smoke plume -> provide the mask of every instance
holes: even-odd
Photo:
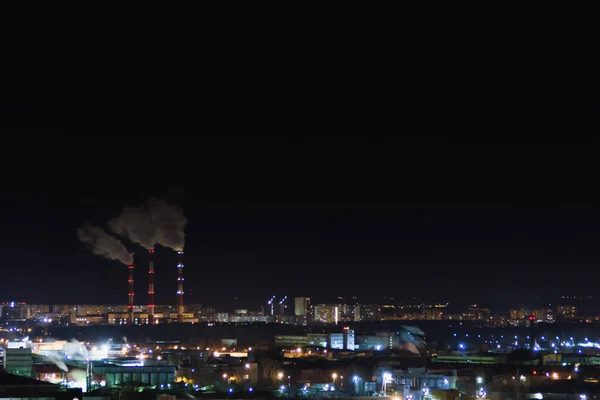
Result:
[[[148,250],[152,249],[156,241],[156,231],[153,224],[147,207],[130,207],[126,206],[122,214],[108,222],[108,226],[110,230],[119,235],[127,238],[133,242],[139,244]]]
[[[413,342],[406,342],[398,344],[397,348],[400,349],[405,350],[413,354],[418,355],[420,354],[420,352],[417,347]]]
[[[89,358],[89,353],[85,345],[77,340],[75,339],[71,339],[70,342],[73,356],[74,355],[79,355],[85,359],[83,360],[88,360]]]
[[[97,255],[110,259],[117,260],[127,265],[133,264],[133,253],[129,253],[125,246],[116,238],[110,235],[103,229],[99,227],[87,224],[77,230],[77,235],[80,240],[88,245],[91,252]]]
[[[420,354],[422,350],[426,349],[425,335],[423,331],[417,327],[413,326],[405,326],[403,325],[399,334],[399,338],[401,342],[398,347],[405,350],[409,351],[414,354]]]
[[[47,360],[55,365],[60,369],[65,372],[68,372],[68,368],[60,356],[56,353],[49,353],[43,355]]]
[[[184,215],[181,207],[171,204],[164,200],[155,198],[151,198],[146,204],[139,207],[126,207],[120,216],[109,221],[108,226],[114,233],[127,238],[133,242],[139,244],[147,249],[152,249],[155,244],[159,244],[177,251],[182,251],[185,243],[185,236],[184,229],[187,224],[187,219]]]
[[[152,223],[156,230],[156,243],[177,251],[183,251],[185,243],[185,235],[184,231],[188,219],[184,216],[183,211],[179,206],[167,203],[166,201],[159,199],[153,198],[148,201],[148,208],[152,219]]]

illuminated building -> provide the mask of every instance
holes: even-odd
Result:
[[[308,336],[294,335],[276,335],[274,339],[275,345],[287,348],[291,348],[304,347],[309,345],[309,340]]]
[[[343,304],[339,304],[338,309],[339,317],[338,322],[349,322],[354,321],[355,317],[355,305]]]
[[[234,323],[251,323],[260,322],[265,323],[273,321],[273,317],[269,316],[251,315],[229,315],[227,322]]]
[[[577,307],[572,305],[560,305],[562,306],[557,306],[556,315],[561,318],[564,319],[572,319],[576,317],[577,315]]]
[[[26,311],[25,312],[26,319],[30,320],[36,318],[42,317],[50,313],[50,306],[48,305],[36,304],[28,304],[24,306],[24,307]]]
[[[356,305],[354,308],[354,322],[369,321],[381,321],[382,318],[381,313],[381,309],[379,305]]]
[[[308,339],[308,345],[311,346],[327,347],[328,343],[328,336],[327,334],[317,333],[312,333],[307,335]]]
[[[360,335],[356,336],[355,350],[378,350],[391,349],[397,347],[399,343],[399,335],[395,332],[378,332],[374,335]]]
[[[447,306],[444,304],[435,304],[437,305],[424,307],[422,311],[422,320],[442,320],[444,316]]]
[[[524,319],[526,314],[525,310],[521,309],[511,309],[510,312],[510,318],[514,320],[520,320]]]
[[[79,317],[84,317],[90,315],[97,316],[106,314],[107,310],[106,306],[98,305],[77,305],[76,308],[76,315]]]
[[[5,349],[4,360],[4,370],[9,373],[22,376],[33,377],[33,357],[32,353],[31,342],[27,338],[21,341],[16,341],[8,342]]]
[[[355,335],[354,330],[344,327],[342,333],[333,333],[329,335],[330,349],[349,350],[355,350]]]
[[[225,313],[227,312],[223,313],[217,313],[217,317],[216,321],[218,322],[225,323],[229,322],[229,313]]]
[[[53,383],[58,384],[62,383],[67,380],[68,374],[64,371],[60,369],[57,365],[53,364],[36,364],[34,367],[36,379],[41,381]]]
[[[394,392],[400,392],[406,398],[434,398],[429,391],[443,390],[443,391],[456,389],[457,373],[456,369],[440,369],[433,373],[425,368],[409,368],[405,369],[382,370],[377,374],[378,380],[382,386]],[[386,385],[383,385],[385,381]]]
[[[27,315],[27,309],[24,303],[11,302],[5,303],[0,305],[0,317],[4,320],[25,320]]]
[[[124,383],[133,382],[138,382],[145,385],[149,385],[167,388],[175,379],[176,366],[163,362],[151,362],[146,360],[144,363],[134,361],[112,362],[110,363],[94,362],[93,369],[94,379],[100,381],[104,381],[107,388],[118,387]]]
[[[109,313],[107,316],[107,323],[110,324],[122,325],[129,324],[129,317],[128,313]],[[163,323],[177,322],[180,316],[177,312],[165,315],[155,311],[154,318],[154,324]],[[134,313],[134,325],[144,325],[149,323],[150,318],[147,312],[141,313]],[[184,313],[183,316],[184,322],[198,322],[198,318],[195,318],[193,313]]]
[[[304,297],[295,297],[294,307],[294,312],[296,316],[306,316],[308,311],[310,308],[310,298]]]
[[[337,324],[339,320],[339,305],[316,305],[312,307],[313,311],[313,322],[319,323],[330,324]]]
[[[491,314],[491,310],[488,308],[480,308],[475,304],[470,306],[468,310],[462,314],[463,319],[465,320],[480,321],[487,320]]]
[[[431,361],[443,364],[473,364],[496,365],[502,365],[507,363],[508,356],[504,354],[470,354],[452,355],[448,354],[446,355],[437,355],[432,357]]]

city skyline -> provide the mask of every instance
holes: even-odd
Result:
[[[11,278],[0,281],[0,297],[40,303],[124,303],[127,291],[125,267],[92,254],[75,238],[75,230],[86,223],[101,225],[121,212],[125,205],[140,205],[152,196],[167,197],[182,205],[189,222],[186,228],[185,303],[230,304],[235,296],[260,305],[273,293],[317,297],[322,293],[363,298],[382,294],[398,298],[436,299],[461,304],[476,301],[500,308],[512,295],[547,298],[559,293],[586,295],[593,292],[593,279],[582,278],[599,264],[600,216],[596,181],[571,174],[525,168],[524,172],[502,163],[501,173],[460,173],[452,168],[454,159],[472,153],[502,160],[508,146],[462,145],[436,139],[426,146],[437,159],[426,166],[408,150],[422,147],[447,127],[498,132],[504,128],[551,127],[557,122],[550,116],[503,113],[497,116],[464,114],[333,116],[299,114],[292,124],[289,117],[257,114],[235,118],[229,115],[176,118],[171,127],[180,133],[183,127],[223,132],[226,136],[202,138],[196,154],[192,139],[175,135],[174,144],[164,151],[158,143],[166,143],[165,133],[148,142],[118,128],[120,150],[128,155],[116,162],[105,160],[115,136],[95,136],[99,146],[74,155],[72,162],[85,164],[85,172],[77,173],[62,163],[43,165],[39,159],[19,168],[6,182],[0,203],[2,216],[0,255]],[[156,303],[176,303],[176,253],[159,247],[156,256]],[[143,269],[147,268],[143,248],[127,243],[138,259],[136,304],[145,304]],[[290,135],[275,140],[267,136],[242,139],[230,134],[251,127],[265,127],[268,133],[289,129]],[[413,168],[382,168],[374,163],[391,147]],[[276,156],[279,176],[271,165],[270,174],[258,173],[252,160],[266,152]],[[235,148],[235,160],[228,163],[206,150]],[[413,132],[407,139],[401,135],[369,139],[365,132],[382,131]],[[562,123],[561,128],[589,126],[590,113]],[[74,118],[63,132],[70,133],[87,125],[85,118]],[[105,114],[105,121],[128,123],[128,117]],[[325,134],[333,126],[347,134],[341,138]],[[199,155],[205,156],[211,170],[194,164]],[[292,160],[304,160],[291,171],[286,168]],[[57,142],[70,142],[68,135],[55,135]],[[413,133],[418,126],[426,135],[422,140]],[[310,127],[317,134],[313,136],[298,133]],[[530,165],[536,165],[537,153],[532,153]],[[311,157],[319,158],[318,166],[310,162]],[[97,162],[82,163],[84,156]]]
[[[445,314],[459,314],[467,309],[478,308],[488,309],[494,314],[502,315],[509,314],[511,310],[518,309],[525,310],[525,314],[535,309],[548,309],[555,310],[563,306],[575,307],[585,315],[594,315],[600,312],[597,302],[593,296],[583,296],[561,295],[546,299],[535,297],[531,298],[521,297],[507,301],[501,308],[493,308],[487,303],[468,302],[464,304],[452,303],[443,300],[431,301],[424,301],[417,299],[404,300],[391,297],[380,297],[360,298],[355,296],[345,297],[340,296],[334,297],[282,296],[272,296],[266,301],[258,303],[239,297],[233,298],[231,303],[212,304],[208,303],[185,303],[186,313],[199,307],[216,310],[214,312],[234,312],[238,310],[245,310],[252,313],[261,312],[265,315],[272,315],[273,309],[276,314],[294,315],[297,302],[301,299],[306,302],[305,308],[320,305],[342,305],[351,307],[360,305],[377,306],[390,311],[394,308],[398,310],[405,309],[407,313],[411,310],[424,310],[433,308],[442,309]],[[28,306],[46,305],[48,307],[62,307],[63,305],[88,307],[92,306],[109,307],[127,307],[127,302],[105,303],[51,303],[47,302],[35,303],[24,301],[20,299],[0,300],[0,306],[6,306],[14,304]],[[141,302],[133,302],[136,310],[149,309],[143,297]],[[170,302],[155,305],[157,307],[163,308],[167,307],[176,309],[177,305]]]

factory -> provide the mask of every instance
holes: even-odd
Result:
[[[134,284],[135,280],[134,272],[136,267],[132,264],[128,265],[128,297],[127,314],[121,313],[116,313],[108,314],[108,324],[154,324],[162,322],[176,322],[180,323],[189,322],[196,322],[191,314],[186,315],[184,311],[184,282],[183,271],[184,265],[183,260],[184,254],[183,250],[177,251],[178,260],[176,265],[177,269],[177,311],[175,316],[172,315],[156,314],[154,298],[155,294],[154,283],[154,249],[148,250],[148,305],[145,313],[136,313],[134,300],[135,294]]]
[[[123,341],[116,341],[110,340],[105,343],[93,345],[72,340],[71,341],[61,340],[33,341],[26,337],[25,338],[8,342],[4,351],[4,369],[6,373],[25,378],[34,378],[38,380],[80,390],[86,392],[94,388],[110,388],[126,383],[135,383],[144,386],[170,385],[175,380],[176,365],[171,362],[143,357],[135,358],[127,357],[136,346]]]
[[[176,322],[182,323],[189,319],[184,313],[184,254],[185,236],[184,229],[187,224],[187,220],[181,208],[162,199],[150,198],[147,203],[136,207],[126,206],[121,214],[115,218],[110,219],[106,224],[110,232],[99,226],[87,224],[77,230],[77,237],[87,245],[89,250],[93,253],[108,259],[119,261],[127,266],[127,278],[128,296],[126,317],[124,319],[122,313],[113,313],[109,318],[109,323],[148,324],[153,325],[161,319],[165,322],[170,322],[172,316],[168,315],[158,316],[156,312],[155,299],[155,279],[154,256],[156,244],[175,251],[177,255],[177,281]],[[135,274],[134,253],[130,252],[121,239],[142,246],[148,253],[147,294],[148,298],[146,313],[136,315],[135,296]]]

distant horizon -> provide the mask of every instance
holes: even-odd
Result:
[[[343,304],[352,305],[356,304],[381,306],[388,305],[411,307],[442,305],[447,306],[450,313],[454,313],[466,310],[473,304],[469,303],[460,304],[440,301],[436,302],[426,301],[418,301],[414,302],[398,299],[392,299],[386,296],[379,298],[361,299],[352,299],[353,296],[346,297],[344,301],[336,296],[316,301],[312,296],[288,296],[287,308],[290,315],[294,314],[294,297],[307,297],[311,299],[311,305],[334,304]],[[502,314],[508,313],[510,309],[553,309],[561,305],[575,305],[581,308],[600,312],[600,304],[595,304],[592,296],[579,296],[575,299],[563,299],[559,296],[546,300],[531,296],[535,298],[527,299],[523,297],[506,303],[499,307],[494,307],[485,303],[476,303],[478,308],[489,308],[493,313]],[[267,296],[263,304],[259,304],[256,299],[234,298],[221,304],[200,302],[184,302],[185,307],[201,305],[203,307],[226,311],[232,311],[238,309],[246,309],[250,311],[257,311],[263,308],[267,312]],[[16,300],[0,301],[0,305],[8,305],[13,301],[17,304],[32,305],[44,305],[55,306],[62,305],[69,306],[88,305],[111,306],[127,307],[127,301],[103,303],[99,302],[20,302]],[[177,307],[175,300],[171,303],[157,303],[155,307]],[[134,307],[147,307],[148,304],[135,302]],[[494,302],[502,304],[501,299],[495,298]],[[244,303],[247,299],[248,303]]]

